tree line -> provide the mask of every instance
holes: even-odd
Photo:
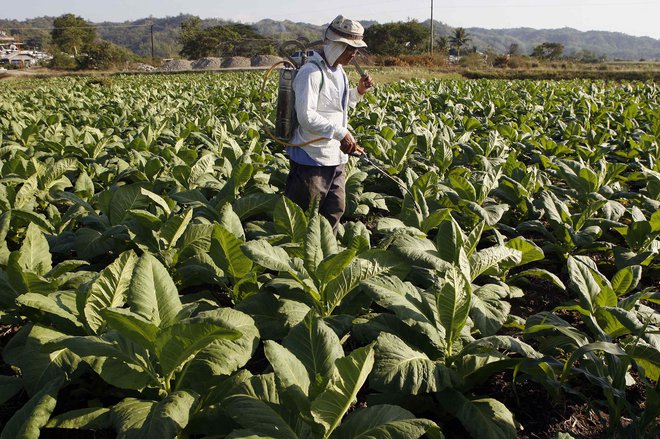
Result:
[[[427,27],[418,22],[414,21],[380,24],[374,24],[365,30],[364,38],[369,47],[369,52],[376,55],[396,56],[401,55],[419,55],[428,53],[431,46],[429,31]],[[471,35],[463,27],[457,27],[447,36],[434,37],[433,48],[441,55],[454,55],[458,57],[467,52],[477,52],[477,47],[468,45],[472,40]],[[551,60],[562,58],[564,47],[561,43],[551,42],[545,42],[534,47],[533,51],[529,55],[538,59]],[[505,55],[523,55],[518,44],[512,42]]]
[[[75,14],[66,14],[55,18],[49,41],[44,44],[53,57],[52,66],[62,68],[104,69],[140,58],[129,50],[100,38],[95,26]],[[178,29],[177,41],[180,46],[179,55],[190,60],[205,57],[241,56],[252,56],[258,54],[277,54],[278,41],[260,35],[252,25],[233,23],[204,26],[204,22],[198,17],[190,17],[182,21]],[[420,55],[429,53],[431,42],[428,28],[417,21],[413,20],[406,22],[397,22],[384,24],[374,24],[366,28],[364,38],[369,47],[369,54],[386,56]],[[470,46],[473,37],[463,28],[459,26],[446,36],[434,37],[433,48],[436,53],[443,56],[451,55],[460,56],[477,50],[476,46]],[[530,56],[550,60],[562,57],[564,48],[561,43],[546,42],[535,47]],[[519,46],[515,43],[510,45],[507,55],[521,55]]]

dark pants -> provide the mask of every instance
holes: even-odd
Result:
[[[306,211],[310,203],[317,196],[319,200],[319,212],[329,221],[333,228],[333,232],[336,234],[339,221],[345,210],[345,182],[344,165],[332,166],[311,166],[303,165],[290,161],[290,171],[286,182],[285,195]]]

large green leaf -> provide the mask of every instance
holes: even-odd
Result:
[[[19,368],[23,379],[23,383],[29,395],[34,395],[48,383],[73,374],[79,366],[80,358],[69,350],[62,348],[50,351],[44,347],[51,341],[64,337],[64,333],[38,325],[25,325],[10,341],[3,351],[3,357],[6,362]]]
[[[117,439],[138,439],[145,437],[141,435],[143,425],[151,412],[156,402],[152,401],[144,401],[133,398],[127,398],[116,404],[112,409],[112,422],[114,429],[117,434]]]
[[[461,272],[453,267],[445,273],[444,282],[441,289],[436,294],[436,303],[439,320],[445,330],[445,337],[450,355],[451,353],[451,346],[458,337],[467,320],[471,301],[471,289],[470,284],[465,278]]]
[[[343,300],[365,280],[387,271],[389,267],[380,266],[376,263],[359,258],[355,259],[325,286],[322,292],[322,298],[325,314],[330,315],[336,307],[340,305]],[[350,251],[346,256],[347,257],[351,255]]]
[[[619,270],[612,279],[612,287],[616,295],[620,296],[624,295],[637,287],[642,277],[642,267],[638,265],[632,265]]]
[[[198,316],[180,321],[162,330],[158,333],[155,345],[155,351],[160,363],[163,374],[167,377],[188,358],[207,346],[212,342],[219,339],[234,340],[241,337],[241,333],[226,325],[223,320],[214,318],[213,313],[200,313]]]
[[[56,416],[50,419],[46,427],[49,428],[74,429],[96,430],[97,429],[110,428],[112,421],[110,408],[98,407],[90,407],[81,409],[73,410]]]
[[[47,423],[57,403],[57,394],[62,384],[62,379],[56,379],[45,384],[43,388],[37,393],[20,409],[8,420],[0,435],[0,439],[37,439],[40,435],[40,431]]]
[[[189,419],[191,410],[198,396],[186,391],[175,391],[166,396],[164,399],[153,405],[146,418],[142,426],[137,434],[143,438],[153,438],[174,439],[187,426]]]
[[[424,419],[415,419],[414,415],[401,407],[389,405],[379,405],[358,409],[350,413],[342,424],[331,437],[339,439],[379,439],[383,438],[394,439],[416,439],[425,434],[427,430],[436,424],[431,421]]]
[[[145,372],[148,368],[148,353],[144,348],[120,336],[113,331],[101,336],[71,337],[62,337],[48,343],[45,347],[49,350],[63,349],[64,352],[73,352],[92,368],[106,382],[116,387],[125,389],[142,390],[148,385],[160,385],[158,378],[152,373]]]
[[[17,376],[10,376],[0,375],[0,405],[4,404],[4,403],[10,399],[23,388],[23,383],[21,378]]]
[[[265,268],[275,271],[292,271],[292,268],[289,262],[289,256],[284,249],[277,247],[273,247],[270,243],[265,240],[259,240],[255,241],[250,241],[242,245],[241,249],[252,261]]]
[[[245,240],[245,234],[242,223],[240,218],[234,211],[230,203],[225,203],[219,210],[219,224],[221,225],[233,235],[239,239],[243,241]]]
[[[303,364],[295,355],[285,348],[272,340],[267,340],[264,344],[264,352],[274,371],[278,388],[282,390],[281,398],[286,401],[292,401],[301,417],[311,419],[310,406],[311,402],[308,397],[311,383],[307,370]]]
[[[516,338],[509,336],[501,336],[489,336],[474,341],[468,344],[462,349],[460,354],[461,356],[471,354],[486,353],[493,352],[496,350],[503,350],[507,352],[514,352],[529,358],[539,359],[543,357],[543,355],[535,350],[532,346]]]
[[[224,271],[229,274],[235,279],[239,279],[247,275],[252,269],[252,262],[241,250],[241,245],[244,243],[223,226],[216,224],[214,227],[209,255],[210,254],[216,264]]]
[[[25,293],[32,293],[46,295],[53,293],[56,289],[56,285],[44,277],[25,269],[21,266],[20,259],[22,254],[19,250],[9,255],[6,274],[10,289],[17,295]]]
[[[193,209],[188,209],[183,215],[175,214],[167,219],[160,231],[160,236],[164,239],[168,249],[174,248],[179,240],[185,232],[193,217]]]
[[[444,261],[458,263],[460,251],[464,246],[466,244],[467,238],[456,221],[453,218],[449,217],[450,218],[440,223],[438,227],[438,232],[436,236],[436,242],[438,250],[438,254]]]
[[[421,349],[429,355],[436,356],[438,351],[444,351],[444,328],[440,327],[434,307],[428,300],[428,296],[419,292],[415,286],[410,283],[402,281],[398,278],[393,276],[380,276],[363,281],[363,286],[379,305],[393,312],[406,326],[410,326],[418,335],[414,338],[415,348]],[[431,343],[431,347],[426,346],[424,338],[428,339]],[[403,333],[396,331],[392,332],[403,338]],[[406,340],[410,343],[414,340]]]
[[[601,291],[601,288],[596,281],[592,273],[591,260],[569,256],[567,263],[569,276],[572,288],[578,295],[582,307],[592,313],[595,311],[594,303]]]
[[[304,239],[304,265],[308,272],[314,273],[319,264],[327,257],[338,252],[337,243],[330,224],[326,218],[320,215],[315,215],[310,219]]]
[[[187,363],[185,372],[177,377],[177,388],[191,388],[203,394],[205,390],[216,382],[221,375],[230,375],[248,362],[256,349],[259,342],[259,332],[256,327],[254,321],[250,316],[232,308],[223,308],[201,313],[201,315],[219,322],[226,327],[242,334],[240,338],[235,339],[227,338],[217,339],[197,353],[194,359]]]
[[[292,242],[303,242],[305,236],[308,223],[303,210],[296,204],[287,197],[281,197],[275,206],[273,213],[273,220],[277,232],[287,235]]]
[[[165,267],[152,255],[146,253],[141,256],[136,265],[127,295],[127,301],[132,311],[144,317],[156,325],[163,327],[170,326],[176,321],[176,317],[182,306],[176,286]]]
[[[495,439],[515,439],[517,436],[517,424],[513,417],[512,413],[508,410],[504,404],[494,399],[489,398],[474,400],[470,400],[462,394],[454,389],[449,388],[440,392],[439,397],[439,401],[446,410],[456,416],[467,430],[474,438]]]
[[[472,280],[483,274],[491,274],[496,276],[500,276],[503,270],[520,264],[522,259],[522,253],[518,250],[502,246],[490,247],[472,254],[470,257],[470,263]]]
[[[34,293],[26,293],[16,298],[16,302],[19,306],[24,314],[32,318],[33,321],[42,323],[47,326],[50,325],[56,328],[71,334],[80,334],[84,333],[82,324],[78,321],[78,318],[67,309],[62,300],[63,294],[46,296]]]
[[[75,233],[74,248],[79,258],[86,259],[91,259],[106,254],[111,251],[116,249],[118,242],[114,235],[125,232],[124,225],[112,227],[101,232],[91,228],[83,227],[78,229]]]
[[[20,267],[24,270],[29,271],[37,275],[42,276],[49,272],[52,268],[52,260],[48,243],[44,235],[36,224],[30,223],[27,230],[22,244],[20,250],[20,256],[18,260]]]
[[[353,249],[347,249],[333,255],[327,257],[320,263],[316,269],[315,275],[321,285],[324,285],[334,279],[352,262],[357,252]]]
[[[565,285],[557,275],[548,271],[548,270],[537,268],[530,268],[532,269],[525,270],[518,272],[514,275],[507,278],[507,283],[511,283],[520,278],[537,277],[545,280],[550,282],[562,290],[566,289]]]
[[[427,268],[434,269],[443,272],[451,267],[451,263],[447,262],[437,250],[433,243],[427,239],[420,238],[407,235],[397,237],[392,245],[392,249],[400,254],[411,262]]]
[[[251,296],[237,304],[236,309],[244,312],[254,318],[254,322],[262,336],[262,339],[267,339],[280,340],[288,333],[291,328],[303,320],[310,310],[310,306],[304,303],[297,301],[279,298],[269,293],[261,292]]]
[[[336,360],[336,367],[327,388],[312,402],[312,414],[315,420],[323,426],[325,431],[324,438],[328,438],[339,425],[344,415],[355,402],[358,393],[370,373],[374,363],[373,344],[368,346],[354,350],[349,356]]]
[[[42,189],[49,191],[62,176],[68,171],[75,170],[78,165],[78,160],[71,157],[69,158],[62,159],[48,166],[46,170],[39,177],[39,184]]]
[[[375,363],[370,381],[370,385],[376,389],[385,392],[392,391],[415,395],[436,392],[453,384],[456,380],[451,371],[440,363],[432,360],[426,354],[410,347],[394,334],[382,333],[378,338],[375,350]]]
[[[140,189],[141,194],[149,198],[153,201],[162,209],[165,214],[169,216],[171,213],[170,207],[166,201],[162,197],[155,193],[144,188]]]
[[[274,370],[276,378],[277,378],[285,390],[291,387],[297,387],[302,391],[305,396],[308,394],[310,385],[310,377],[303,363],[290,351],[272,340],[267,340],[264,344],[264,348],[265,354]]]
[[[543,250],[531,241],[522,237],[517,237],[506,242],[505,246],[512,249],[517,250],[521,252],[521,259],[519,265],[524,265],[536,261],[542,260],[545,256]]]
[[[458,194],[462,200],[471,201],[476,201],[476,192],[474,187],[467,179],[456,173],[451,173],[449,176],[449,181],[452,187]]]
[[[210,247],[210,241],[213,229],[213,225],[209,224],[197,224],[193,223],[188,226],[180,240],[176,243],[179,250],[179,261],[183,261],[189,258],[203,254],[207,254]]]
[[[505,299],[507,295],[507,291],[501,286],[493,284],[489,284],[476,288],[472,294],[470,308],[470,317],[483,336],[487,336],[495,334],[502,326],[508,318],[511,306]]]
[[[334,331],[311,310],[303,321],[296,325],[283,340],[283,345],[301,361],[307,370],[312,385],[317,387],[311,391],[312,394],[325,386],[325,380],[329,379],[335,367],[335,361],[344,356],[340,340]]]
[[[653,346],[640,342],[638,342],[625,347],[625,349],[629,356],[636,362],[638,366],[642,368],[645,376],[657,383],[660,376],[660,350],[658,350],[657,346]]]
[[[105,324],[103,318],[100,314],[101,309],[113,307],[120,307],[125,304],[126,296],[130,283],[133,271],[138,258],[132,250],[121,254],[114,262],[104,269],[92,283],[88,286],[83,294],[79,294],[79,311],[84,317],[85,322],[88,328],[93,332],[98,334]]]
[[[38,183],[36,175],[32,175],[24,181],[20,188],[16,193],[14,204],[14,209],[21,209],[30,210],[30,206],[34,203],[35,195],[38,190]]]
[[[235,421],[249,431],[249,435],[241,435],[233,437],[256,437],[284,439],[298,439],[298,436],[284,418],[267,403],[252,396],[244,395],[236,395],[226,399],[226,404],[227,410]]]
[[[119,187],[119,188],[112,192],[111,202],[110,202],[108,215],[111,225],[120,225],[130,215],[129,211],[133,209],[140,209],[145,208],[148,204],[148,197],[144,196],[141,191],[141,186],[134,184]]]
[[[252,216],[267,213],[271,213],[273,210],[275,205],[279,198],[280,197],[276,194],[252,193],[240,198],[233,203],[233,211],[243,220]]]
[[[101,315],[110,327],[118,331],[124,337],[140,345],[146,349],[151,350],[155,349],[155,344],[159,330],[158,326],[146,319],[140,315],[123,308],[106,308],[101,310]]]
[[[362,281],[367,291],[379,305],[391,310],[403,320],[413,320],[421,322],[427,321],[435,325],[435,316],[431,308],[424,301],[421,295],[415,286],[408,282],[403,282],[399,278],[391,276],[379,276]]]

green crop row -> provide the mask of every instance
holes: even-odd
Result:
[[[542,386],[550,399],[575,398],[590,405],[610,436],[649,437],[658,434],[660,358],[658,268],[660,217],[660,89],[654,82],[550,81],[410,81],[378,86],[352,113],[351,124],[359,142],[392,179],[354,158],[347,166],[347,211],[337,236],[313,206],[306,212],[281,195],[289,166],[281,147],[265,135],[259,114],[272,114],[276,92],[271,86],[260,96],[260,76],[248,73],[116,77],[100,82],[79,77],[29,82],[19,90],[0,90],[0,324],[18,328],[1,353],[14,374],[0,375],[0,404],[18,400],[23,406],[6,419],[0,438],[34,438],[51,429],[112,430],[120,438],[279,438],[456,437],[459,427],[475,438],[515,438],[522,427],[512,409],[483,391],[495,376],[504,372]],[[547,306],[525,314],[520,304],[542,293]],[[644,402],[636,403],[626,396],[631,384],[644,389]],[[67,400],[66,394],[86,394],[85,402]]]

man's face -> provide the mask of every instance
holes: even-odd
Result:
[[[348,65],[358,53],[358,48],[353,47],[351,46],[347,46],[343,53],[338,57],[336,63],[335,61],[335,65]]]

